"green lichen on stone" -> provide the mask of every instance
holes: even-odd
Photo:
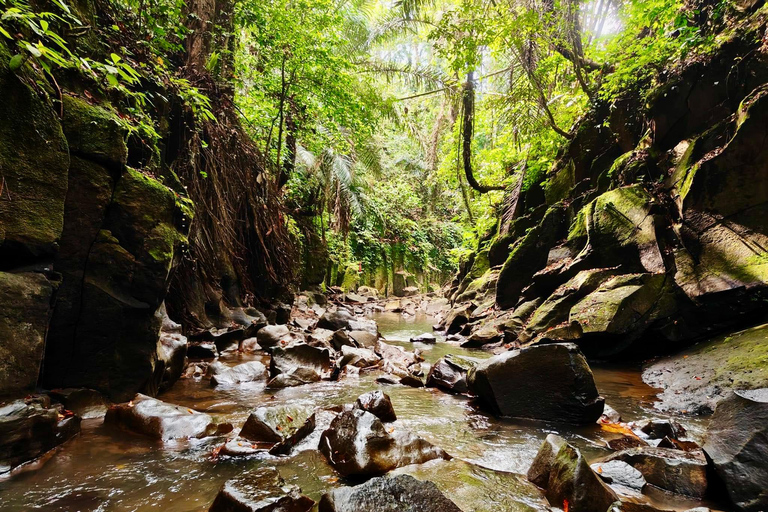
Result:
[[[346,292],[352,291],[356,290],[359,283],[360,277],[358,271],[359,267],[359,263],[350,262],[345,266],[344,271],[344,276],[341,285],[342,289]]]

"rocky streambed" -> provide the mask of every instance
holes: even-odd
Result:
[[[292,510],[348,511],[389,510],[440,511],[637,510],[688,510],[699,506],[731,511],[727,493],[698,446],[706,442],[707,419],[658,411],[657,390],[642,382],[640,366],[592,364],[592,373],[575,346],[566,344],[544,345],[545,354],[529,350],[518,355],[505,351],[499,354],[459,346],[463,341],[431,330],[440,306],[433,301],[404,300],[402,309],[371,301],[348,305],[310,305],[301,296],[286,323],[260,327],[254,337],[227,346],[218,339],[192,342],[190,355],[204,356],[202,344],[219,356],[190,358],[181,379],[156,399],[138,395],[132,401],[107,407],[86,392],[58,392],[51,395],[82,415],[80,435],[63,427],[79,419],[60,406],[52,420],[61,425],[53,435],[73,437],[35,461],[17,467],[0,482],[1,510]],[[763,411],[750,409],[750,396],[732,400],[731,412],[718,428],[727,430],[734,414],[744,415],[753,431],[760,431]],[[748,469],[738,463],[739,449],[708,441],[727,475]],[[746,489],[740,506],[746,511],[761,499],[754,487]],[[744,435],[739,446],[760,443]]]

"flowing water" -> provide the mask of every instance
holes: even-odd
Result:
[[[212,450],[223,442],[219,437],[163,444],[116,428],[102,425],[101,420],[84,420],[82,433],[32,468],[0,483],[0,510],[5,511],[153,511],[175,512],[207,510],[223,482],[234,475],[263,464],[276,465],[287,482],[299,485],[307,495],[317,500],[328,487],[343,484],[317,451],[311,449],[316,436],[301,444],[293,457],[277,457],[261,454],[247,458],[211,457]],[[212,414],[217,421],[227,421],[238,427],[246,420],[250,410],[260,405],[288,403],[320,407],[348,403],[364,392],[380,388],[390,395],[401,427],[422,436],[454,456],[491,469],[525,473],[547,433],[558,433],[583,450],[588,459],[606,452],[604,442],[610,434],[595,426],[577,428],[516,420],[500,420],[478,411],[467,397],[450,395],[434,389],[379,384],[371,374],[274,391],[265,389],[263,383],[226,388],[212,388],[207,380],[182,379],[160,399]],[[608,403],[620,413],[625,421],[651,416],[656,390],[642,383],[640,367],[593,367],[598,388]],[[410,350],[419,349],[429,364],[449,353],[481,358],[490,357],[486,352],[459,348],[439,340],[433,345],[407,342],[411,336],[431,331],[432,319],[422,316],[406,320],[398,314],[382,313],[375,316],[382,334],[388,341]],[[269,360],[258,356],[232,355],[221,359],[227,364],[234,365],[250,360]],[[489,510],[505,510],[500,497],[498,509],[491,502]],[[680,503],[681,510],[693,504]]]

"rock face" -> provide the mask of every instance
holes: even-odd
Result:
[[[222,487],[210,508],[208,512],[309,512],[315,504],[313,500],[301,494],[301,489],[295,486],[287,486],[276,469],[272,467],[265,467],[244,473],[226,482]]]
[[[319,504],[319,512],[461,512],[461,509],[441,493],[433,483],[420,481],[408,475],[399,475],[391,477],[384,477],[374,478],[363,484],[353,487],[344,487],[335,489],[324,495]]]
[[[13,200],[6,194],[0,202],[0,270],[6,270],[36,261],[51,260],[61,235],[64,219],[64,202],[67,191],[67,176],[69,165],[69,155],[67,143],[54,109],[8,67],[12,55],[4,44],[0,48],[0,92],[5,100],[0,110],[0,160],[6,191],[10,190]]]
[[[315,415],[309,408],[296,406],[276,406],[274,407],[260,407],[251,413],[240,431],[239,436],[245,439],[259,443],[270,443],[274,445],[270,450],[270,454],[288,454],[292,448],[311,433],[315,427]]]
[[[559,343],[533,346],[500,354],[482,362],[469,372],[468,379],[469,388],[496,414],[504,416],[536,419],[577,424],[592,424],[602,415],[604,400],[598,394],[590,368],[576,345]]]
[[[43,274],[27,272],[21,274],[0,272],[0,308],[3,313],[0,319],[0,393],[21,393],[33,389],[38,382],[40,365],[43,356],[48,320],[57,283],[49,281]]]
[[[397,431],[391,434],[379,418],[368,412],[358,409],[340,413],[331,423],[329,428],[321,434],[319,449],[337,471],[345,476],[370,476],[383,474],[397,467],[413,464],[419,464],[430,460],[449,457],[444,451],[407,432]]]
[[[528,472],[528,480],[545,490],[546,497],[552,505],[574,512],[587,512],[606,511],[618,498],[614,491],[609,488],[591,468],[580,452],[558,436],[550,433],[540,448]]]
[[[707,461],[701,449],[690,451],[683,451],[675,449],[652,447],[648,446],[629,449],[615,453],[605,458],[602,462],[619,461],[625,462],[632,466],[640,472],[648,483],[665,490],[675,493],[700,498],[704,496],[707,488]]]
[[[80,429],[80,417],[71,415],[64,415],[61,406],[51,406],[47,397],[32,398],[14,401],[0,408],[0,475],[11,471],[14,467],[34,459],[79,433]]]
[[[430,369],[426,383],[426,387],[437,387],[445,391],[459,394],[468,392],[467,376],[469,371],[476,366],[478,362],[473,360],[452,355],[448,355],[435,363]]]
[[[74,158],[71,166],[61,247],[54,266],[63,276],[46,346],[45,385],[51,387],[90,387],[103,392],[116,401],[128,400],[138,389],[157,394],[165,369],[157,344],[162,320],[154,314],[162,304],[169,285],[171,273],[187,240],[186,236],[192,216],[191,205],[159,182],[125,166],[125,148],[119,119],[104,110],[73,100],[65,105],[65,133],[88,132],[102,126],[104,132],[91,133],[93,140],[82,139],[84,147],[69,147],[81,156]]]
[[[735,391],[717,406],[706,435],[704,449],[712,461],[718,475],[724,482],[732,502],[742,511],[755,512],[768,509],[768,470],[765,463],[768,458],[768,388],[749,391]]]
[[[215,426],[210,416],[193,410],[161,401],[138,393],[130,402],[113,405],[107,412],[104,423],[119,425],[135,432],[165,441],[175,439],[195,438],[205,436]]]

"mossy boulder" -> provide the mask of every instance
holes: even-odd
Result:
[[[7,66],[11,56],[4,43],[0,43],[0,95],[3,99],[0,105],[0,202],[0,268],[7,270],[39,258],[51,259],[55,252],[63,228],[64,204],[67,187],[67,170],[69,166],[69,157],[67,144],[53,106],[42,98]],[[24,68],[21,72],[33,72]]]
[[[27,392],[35,388],[37,383],[44,350],[46,331],[54,292],[58,283],[49,281],[42,273],[12,273],[0,272],[0,309],[3,313],[0,317],[0,395]]]
[[[607,191],[583,208],[583,213],[579,213],[569,232],[569,240],[578,240],[585,232],[587,245],[582,252],[590,251],[594,252],[593,258],[603,266],[623,265],[627,268],[641,270],[648,272],[664,272],[665,268],[656,237],[656,221],[651,209],[655,201],[640,184]]]

